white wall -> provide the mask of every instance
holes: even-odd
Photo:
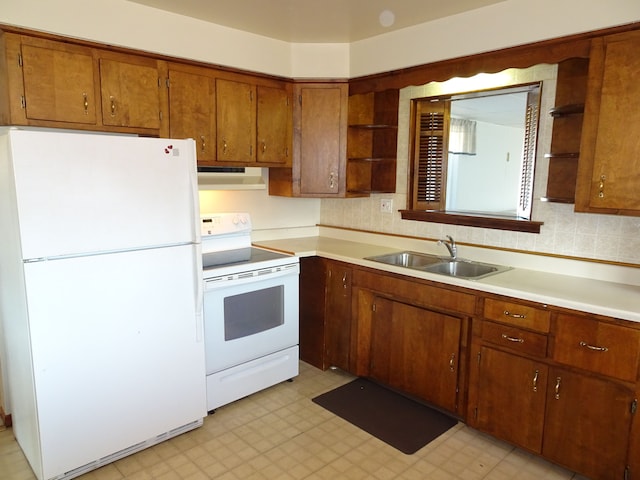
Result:
[[[412,66],[430,63],[435,61],[495,50],[547,39],[629,23],[640,20],[640,0],[609,0],[605,2],[600,0],[506,0],[486,7],[352,43],[350,50],[350,77],[355,77]]]

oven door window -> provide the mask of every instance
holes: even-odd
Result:
[[[284,321],[284,285],[276,286],[259,290],[255,290],[224,298],[224,339],[228,341],[253,335],[283,325]]]

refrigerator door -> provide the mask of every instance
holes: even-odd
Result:
[[[199,241],[199,219],[196,162],[193,140],[173,140],[100,134],[13,129],[9,132],[22,244],[22,259],[33,259],[69,255],[77,255]]]
[[[25,265],[35,390],[37,394],[38,422],[43,478],[51,478],[206,416],[206,401],[202,320],[198,295],[201,273],[193,268],[199,256],[196,244],[165,248],[29,263]],[[37,438],[24,438],[30,433],[19,430],[23,422],[15,421],[16,437],[26,453],[34,449],[24,442],[38,442]]]

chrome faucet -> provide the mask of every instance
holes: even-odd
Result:
[[[455,260],[457,257],[457,248],[456,244],[454,240],[451,236],[447,235],[446,238],[449,240],[446,240],[442,239],[438,240],[437,245],[444,245],[448,250],[450,254],[451,258]]]

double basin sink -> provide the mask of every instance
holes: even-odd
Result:
[[[409,251],[404,251],[364,258],[370,260],[390,265],[403,267],[426,272],[467,279],[475,280],[499,273],[510,269],[510,267],[471,261],[470,260],[439,256]]]

